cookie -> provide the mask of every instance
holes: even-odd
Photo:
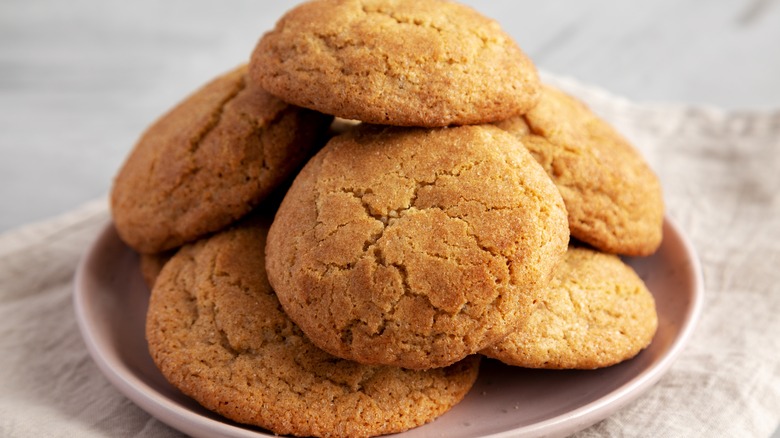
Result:
[[[144,282],[151,291],[157,278],[163,267],[175,252],[175,249],[160,253],[148,254],[139,254],[139,266]]]
[[[284,313],[265,276],[263,249],[268,221],[245,223],[184,247],[164,267],[151,294],[146,330],[151,356],[163,374],[172,384],[207,408],[237,422],[259,426],[281,435],[347,437],[370,436],[400,432],[430,421],[445,412],[462,399],[472,386],[478,374],[479,356],[473,356],[446,368],[424,371],[405,370],[395,367],[361,365],[334,357],[315,347]]]
[[[545,85],[538,105],[526,114],[497,124],[517,136],[543,166],[561,192],[569,214],[569,226],[573,237],[606,252],[635,256],[646,256],[655,252],[662,241],[664,206],[661,186],[657,177],[638,151],[612,127],[593,113],[581,102],[559,90]]]
[[[536,68],[507,33],[494,21],[463,5],[440,0],[321,0],[307,2],[291,10],[278,21],[274,29],[262,36],[250,59],[250,77],[270,92],[288,102],[344,118],[389,125],[431,127],[494,122],[525,112],[537,102],[540,86]]]
[[[631,358],[649,345],[657,329],[658,321],[653,297],[640,277],[617,256],[585,248],[572,247],[567,253],[565,261],[557,270],[545,296],[538,304],[531,317],[522,322],[516,331],[500,342],[486,349],[481,353],[511,365],[533,368],[560,369],[591,369],[610,366]]]
[[[199,237],[222,228],[246,214],[280,184],[290,179],[319,146],[320,136],[327,131],[332,117],[289,105],[246,81],[247,67],[243,66],[212,81],[186,99],[157,121],[144,133],[129,155],[115,178],[111,194],[111,208],[114,222],[121,237],[128,245],[142,253],[156,253],[180,246]]]
[[[566,252],[569,236],[564,205],[554,185],[541,167],[513,136],[489,124],[435,129],[382,127],[374,125],[360,125],[344,134],[333,138],[300,172],[283,200],[270,231],[266,250],[269,279],[286,311],[315,344],[334,355],[369,364],[383,364],[422,369],[448,365],[501,339],[524,317],[551,277],[551,272]]]

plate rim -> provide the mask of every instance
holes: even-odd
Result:
[[[143,381],[123,363],[115,364],[101,348],[101,341],[90,325],[85,293],[89,266],[97,256],[98,251],[110,238],[118,236],[109,217],[80,259],[73,279],[73,304],[79,330],[91,357],[105,377],[125,396],[150,415],[175,429],[193,436],[200,436],[205,433],[219,433],[225,436],[245,438],[276,437],[259,430],[251,430],[195,413],[177,404]],[[663,226],[665,236],[667,228],[673,233],[678,245],[683,249],[691,275],[691,299],[684,319],[671,345],[659,361],[600,398],[575,409],[535,423],[486,435],[483,438],[497,438],[547,436],[560,436],[581,430],[607,417],[639,397],[658,382],[680,355],[697,327],[704,304],[705,291],[702,267],[696,249],[689,238],[672,218],[665,214]]]
[[[585,428],[595,423],[585,418],[590,415],[603,414],[598,416],[603,419],[637,399],[658,382],[663,375],[669,370],[681,353],[696,329],[703,309],[705,291],[702,267],[695,246],[677,223],[670,216],[664,215],[664,234],[667,228],[672,230],[678,243],[683,249],[687,257],[692,275],[692,299],[679,333],[661,360],[605,396],[574,410],[543,421],[511,430],[483,436],[483,438],[533,437],[544,431],[544,436],[573,433],[582,429],[569,424],[573,419],[581,420]],[[621,404],[614,404],[615,400],[620,400]]]
[[[266,434],[260,431],[252,431],[194,413],[178,405],[142,380],[122,363],[112,366],[106,354],[98,346],[97,336],[87,325],[85,294],[78,292],[84,289],[88,265],[96,256],[96,250],[115,234],[110,218],[101,228],[97,236],[89,246],[77,266],[73,281],[74,285],[74,294],[73,301],[77,323],[90,355],[104,376],[124,395],[148,414],[165,424],[181,432],[197,437],[216,429],[225,436],[241,438],[255,438],[260,437],[277,438],[277,436]],[[166,414],[161,416],[160,410]]]

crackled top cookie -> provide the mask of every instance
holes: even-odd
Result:
[[[447,365],[498,341],[523,319],[567,249],[568,235],[565,208],[554,185],[522,145],[508,133],[489,125],[425,130],[361,125],[343,135],[335,137],[303,168],[285,197],[270,231],[266,250],[269,279],[288,314],[317,345],[335,355],[365,363],[388,364],[421,369]]]
[[[263,249],[267,227],[261,223],[245,223],[183,248],[164,267],[153,289],[147,319],[147,337],[152,358],[165,376],[172,384],[207,408],[235,421],[260,426],[281,435],[348,437],[370,436],[399,432],[428,422],[446,411],[462,399],[474,383],[478,372],[479,356],[473,356],[446,368],[424,371],[404,370],[396,367],[368,366],[336,358],[315,347],[284,313],[265,276]]]
[[[560,369],[591,369],[613,365],[633,357],[650,344],[657,328],[658,322],[653,296],[638,275],[617,256],[583,248],[571,247],[564,262],[559,266],[544,298],[540,300],[532,316],[521,323],[517,330],[498,343],[484,350],[483,354],[511,365],[533,368]]]
[[[127,158],[115,179],[111,195],[111,204],[113,219],[120,236],[130,246],[142,253],[155,253],[179,246],[198,237],[222,228],[247,213],[294,173],[310,157],[318,143],[320,134],[326,131],[332,118],[312,111],[289,105],[246,81],[247,68],[243,66],[214,80],[190,96],[157,121],[145,132]]]
[[[460,4],[437,0],[320,0],[306,3],[290,11],[278,21],[276,27],[261,38],[251,58],[250,77],[283,100],[340,117],[378,124],[433,127],[494,122],[525,112],[534,105],[538,97],[540,85],[534,65],[497,23]]]
[[[544,86],[539,104],[524,116],[507,120],[496,124],[517,136],[543,166],[558,187],[566,204],[572,236],[606,252],[637,256],[649,255],[656,251],[662,240],[664,205],[660,182],[639,152],[606,122],[595,115],[582,103],[561,91],[549,86]]]

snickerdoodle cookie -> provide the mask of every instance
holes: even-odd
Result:
[[[512,39],[498,24],[464,5],[441,0],[320,0],[305,3],[291,10],[279,20],[275,28],[261,38],[251,57],[250,77],[276,96],[291,103],[341,117],[379,124],[430,127],[494,122],[525,112],[537,102],[540,85],[535,67]]]
[[[142,253],[158,253],[222,228],[244,215],[271,193],[279,184],[291,178],[318,145],[320,135],[327,130],[332,117],[284,103],[246,80],[247,68],[243,66],[214,80],[190,96],[157,121],[145,132],[127,158],[115,179],[111,195],[111,205],[114,222],[121,237],[131,247]]]
[[[424,371],[406,370],[395,367],[361,365],[334,357],[315,347],[284,313],[265,276],[263,251],[267,224],[247,222],[184,247],[165,265],[153,289],[147,318],[147,337],[151,354],[158,367],[172,384],[207,408],[235,421],[259,426],[281,435],[348,437],[370,436],[399,432],[429,422],[449,409],[464,397],[477,378],[479,360],[477,354],[446,368]]]
[[[176,251],[175,249],[160,253],[146,254],[139,254],[139,267],[146,286],[151,290],[163,267]]]
[[[653,297],[639,276],[617,256],[584,248],[570,247],[565,260],[557,269],[545,295],[538,303],[531,317],[523,321],[514,332],[498,343],[486,349],[482,353],[511,365],[533,368],[560,369],[590,369],[609,366],[631,358],[649,345],[657,329],[658,321]]]
[[[335,355],[364,363],[385,364],[421,369],[448,365],[501,339],[523,318],[548,282],[553,269],[566,252],[569,235],[565,209],[559,192],[541,167],[513,136],[491,125],[430,129],[399,128],[361,125],[333,139],[303,168],[285,197],[270,231],[266,250],[269,279],[287,313],[317,345]]]
[[[656,251],[662,240],[664,205],[661,186],[657,177],[639,152],[611,126],[592,112],[581,102],[559,90],[544,85],[540,101],[533,109],[523,116],[500,122],[498,126],[516,135],[542,165],[560,190],[569,214],[569,223],[572,236],[605,252],[636,256],[646,256]]]

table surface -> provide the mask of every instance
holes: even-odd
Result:
[[[266,2],[235,0],[228,4],[199,0],[156,1],[40,0],[1,0],[0,5],[0,157],[0,231],[58,214],[108,192],[113,176],[143,129],[165,110],[213,76],[245,61],[257,40],[293,2]],[[661,0],[650,2],[624,2],[613,0],[522,2],[503,0],[487,2],[465,1],[502,24],[543,71],[569,76],[638,102],[677,102],[710,105],[725,108],[780,108],[780,0],[729,1]]]

